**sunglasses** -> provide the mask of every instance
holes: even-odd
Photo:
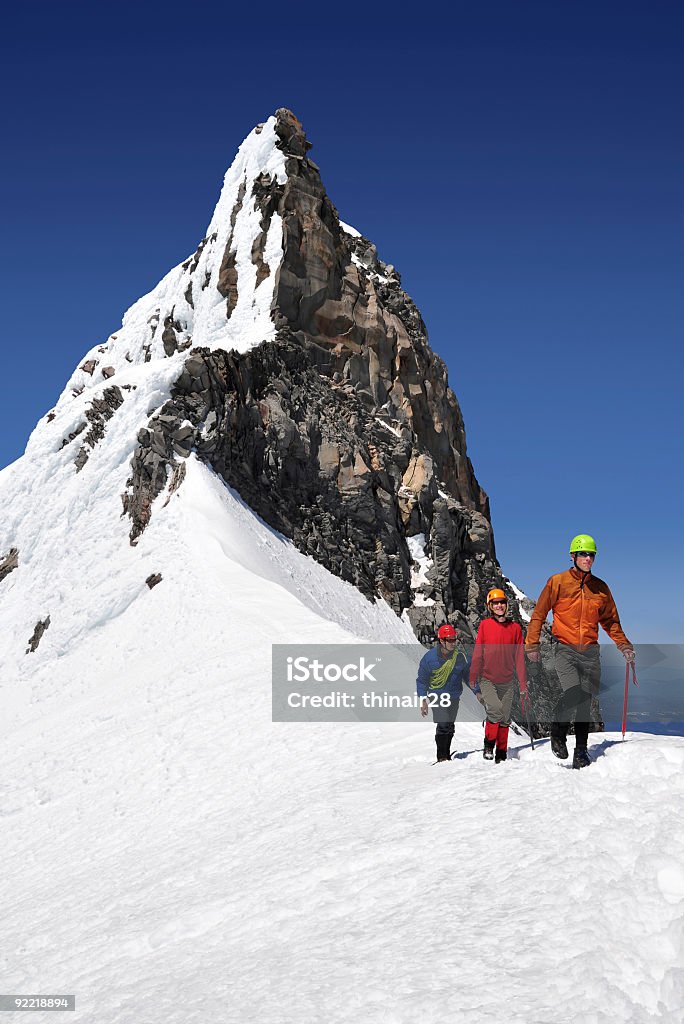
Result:
[[[505,606],[507,605],[507,601],[503,600],[495,600],[490,602],[491,607],[492,606]]]
[[[596,553],[594,552],[583,551],[579,551],[574,553],[578,557],[588,557],[592,558],[592,559],[596,557]]]

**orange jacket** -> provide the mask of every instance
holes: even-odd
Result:
[[[575,646],[595,645],[598,641],[598,629],[599,623],[619,648],[632,648],[631,644],[622,630],[615,602],[607,584],[590,573],[584,574],[574,567],[566,571],[551,576],[540,595],[528,626],[526,645],[527,651],[538,649],[541,630],[549,611],[553,611],[552,633],[560,642]]]

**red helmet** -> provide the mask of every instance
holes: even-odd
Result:
[[[437,636],[439,640],[455,640],[457,637],[457,632],[453,625],[449,624],[443,624],[437,631]]]

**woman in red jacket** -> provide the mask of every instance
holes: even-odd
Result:
[[[487,606],[492,616],[480,622],[470,669],[470,684],[473,689],[479,682],[487,713],[483,757],[488,760],[495,759],[496,763],[506,760],[508,736],[517,677],[524,710],[528,694],[525,669],[524,640],[521,626],[507,618],[507,597],[502,589],[491,589],[487,595]]]

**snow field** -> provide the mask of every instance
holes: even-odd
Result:
[[[76,1020],[109,1024],[208,1024],[215,1021],[438,1023],[446,1017],[476,1023],[498,1020],[547,1024],[679,1021],[684,1000],[682,739],[634,734],[622,745],[613,734],[590,738],[595,765],[579,773],[552,758],[546,741],[533,750],[512,735],[510,762],[497,766],[481,760],[482,726],[457,722],[454,762],[435,766],[432,724],[273,724],[270,719],[270,643],[409,638],[407,628],[383,605],[372,605],[267,528],[203,466],[189,459],[186,480],[165,508],[162,494],[138,546],[110,565],[112,589],[154,570],[164,578],[151,592],[145,587],[119,613],[91,617],[63,648],[40,648],[21,662],[21,676],[3,679],[0,815],[5,820],[2,969],[8,991],[77,993]],[[96,604],[106,584],[95,574],[91,598]],[[62,629],[55,614],[53,642]]]
[[[5,905],[4,975],[16,991],[76,991],[78,1019],[108,1022],[311,1021],[389,1021],[496,1020],[505,1004],[507,1021],[677,1021],[683,993],[681,876],[682,817],[670,814],[669,836],[663,832],[662,803],[678,795],[684,742],[637,735],[622,746],[609,735],[593,746],[597,764],[579,774],[551,760],[548,748],[515,750],[506,765],[485,764],[480,757],[481,728],[457,724],[456,741],[464,757],[437,767],[428,763],[433,731],[429,726],[272,725],[268,720],[267,664],[261,664],[251,697],[236,697],[216,670],[211,683],[202,672],[125,690],[104,709],[94,701],[23,735],[17,749],[6,751],[3,779],[13,778],[18,760],[26,778],[8,805],[5,785],[2,800],[8,820],[5,860],[17,866]]]

